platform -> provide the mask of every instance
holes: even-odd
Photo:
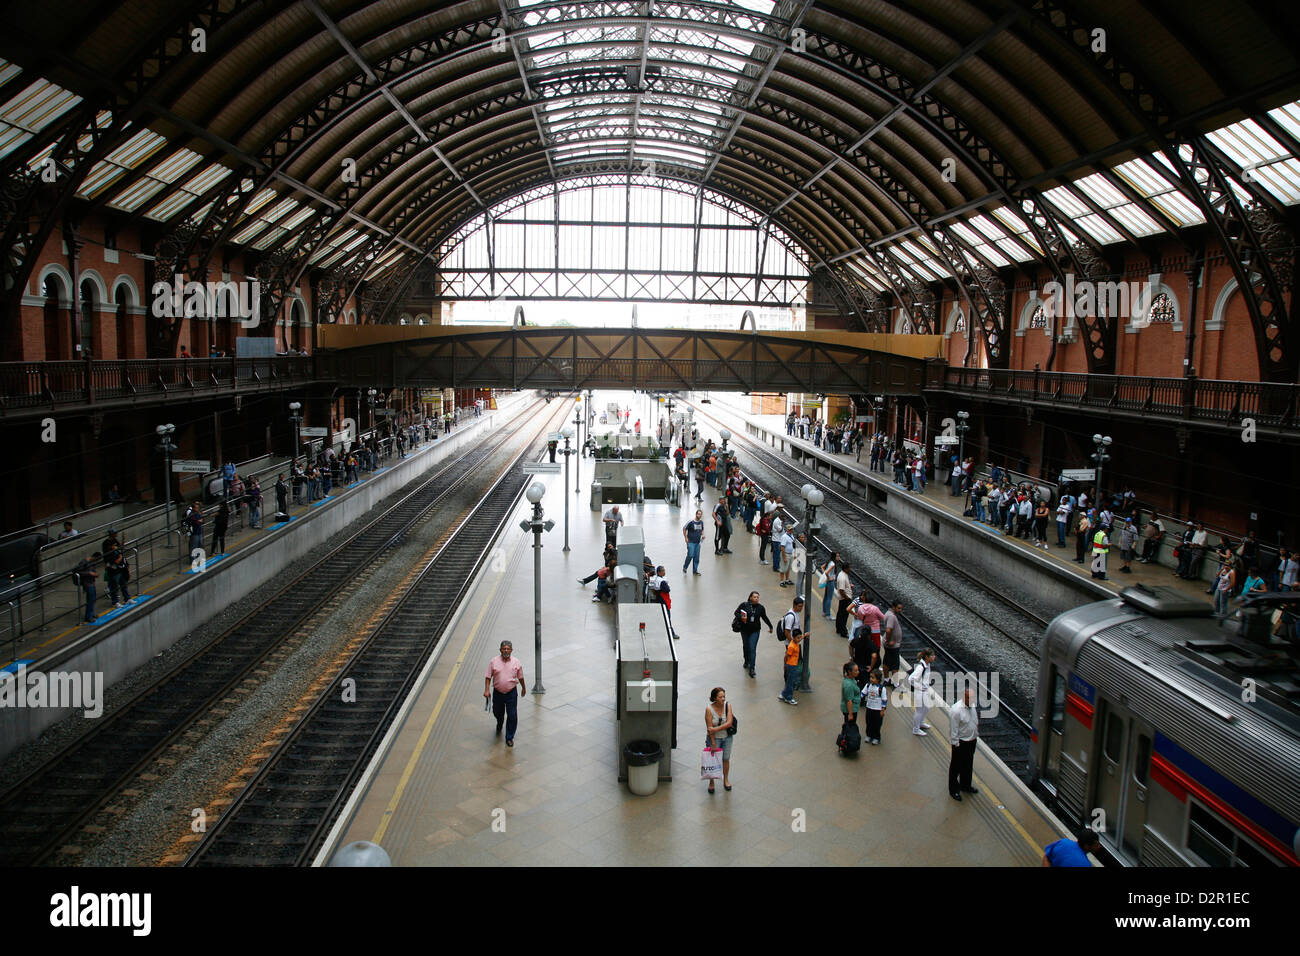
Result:
[[[912,710],[899,706],[887,711],[882,743],[846,760],[836,752],[840,679],[847,646],[814,615],[811,691],[796,708],[780,703],[780,645],[765,629],[760,639],[756,680],[740,669],[740,638],[729,629],[732,609],[756,588],[774,622],[794,597],[757,558],[758,540],[741,530],[732,538],[733,555],[715,556],[706,538],[699,577],[682,574],[682,523],[694,513],[693,497],[682,510],[661,501],[621,506],[630,524],[644,527],[647,554],[669,572],[680,669],[680,709],[673,778],[651,796],[634,796],[617,779],[614,703],[614,607],[592,603],[593,587],[575,582],[598,567],[603,539],[600,516],[587,507],[592,462],[582,460],[579,495],[569,489],[571,553],[564,554],[563,474],[550,477],[543,506],[558,525],[546,535],[542,564],[544,696],[531,693],[536,671],[532,625],[533,562],[530,537],[516,530],[525,510],[507,523],[500,557],[479,576],[451,629],[337,824],[317,863],[326,862],[335,848],[360,839],[377,842],[399,866],[484,865],[947,865],[1038,866],[1042,847],[1066,831],[983,746],[975,763],[977,795],[955,803],[947,794],[947,720],[943,711],[932,711],[929,737],[911,735]],[[708,692],[725,686],[743,727],[734,742],[731,791],[709,796],[698,770]],[[530,693],[520,701],[516,746],[505,748],[482,698],[484,668],[507,636],[523,664]],[[717,495],[707,492],[702,507],[707,515]]]
[[[988,538],[988,545],[1008,551],[1027,563],[1047,562],[1057,572],[1067,572],[1098,591],[1098,599],[1104,598],[1106,591],[1117,595],[1124,587],[1139,584],[1170,587],[1210,603],[1211,597],[1206,591],[1217,566],[1212,548],[1203,560],[1201,581],[1181,580],[1169,566],[1155,563],[1143,564],[1134,559],[1130,573],[1120,573],[1118,525],[1112,534],[1107,580],[1094,579],[1090,573],[1091,553],[1089,548],[1084,564],[1077,564],[1074,534],[1067,534],[1065,548],[1058,547],[1054,501],[1048,527],[1048,550],[1034,547],[1031,542],[1009,535],[994,527],[963,516],[966,501],[965,496],[952,496],[950,485],[931,479],[922,492],[908,491],[892,481],[892,467],[885,473],[870,471],[868,445],[863,446],[861,457],[826,452],[809,441],[785,434],[785,418],[778,415],[758,415],[746,414],[726,405],[716,404],[697,414],[703,435],[715,435],[718,425],[709,417],[721,415],[723,419],[740,418],[789,447],[798,448],[803,456],[812,456],[823,462],[830,463],[836,472],[851,472],[856,486],[872,485],[887,491],[890,495],[918,499],[927,507],[938,508],[949,520],[964,524]],[[1170,542],[1180,539],[1183,528],[1165,520],[1165,555],[1171,551]],[[1137,554],[1141,553],[1142,540],[1139,536]],[[798,510],[802,508],[799,502],[790,502]],[[741,464],[745,460],[741,444]]]

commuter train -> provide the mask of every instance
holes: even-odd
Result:
[[[1127,587],[1118,599],[1084,605],[1058,616],[1048,627],[1042,649],[1031,745],[1031,774],[1069,821],[1097,829],[1105,851],[1120,865],[1187,866],[1296,866],[1300,843],[1300,647],[1270,634],[1272,613],[1295,595],[1271,594],[1249,600],[1235,616],[1220,623],[1209,604],[1167,588]]]

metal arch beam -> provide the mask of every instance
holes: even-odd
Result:
[[[190,30],[198,26],[213,33],[252,6],[256,0],[210,0],[186,12],[185,18],[172,20],[143,46],[145,53],[111,80],[75,63],[98,86],[107,87],[104,99],[88,99],[65,121],[35,135],[5,161],[4,174],[11,184],[0,199],[0,291],[0,301],[14,316],[39,253],[90,170],[137,131],[136,120],[153,105],[151,96],[194,65],[186,56]],[[48,147],[58,177],[51,185],[25,168],[28,161]],[[99,114],[106,111],[112,115],[107,126],[100,125]],[[60,62],[71,59],[55,53]]]
[[[968,322],[978,322],[981,338],[990,368],[1007,368],[1010,357],[1010,297],[1005,285],[997,273],[978,262],[971,264],[972,252],[955,234],[941,226],[928,231],[937,248],[947,261],[967,305]]]
[[[1293,382],[1300,371],[1300,336],[1293,331],[1290,313],[1294,276],[1293,240],[1285,226],[1274,220],[1257,184],[1247,179],[1234,183],[1253,198],[1250,206],[1243,206],[1234,192],[1221,156],[1199,132],[1180,137],[1173,122],[1177,117],[1166,96],[1140,72],[1110,52],[1101,60],[1087,52],[1090,33],[1087,26],[1062,0],[1035,0],[1034,7],[1067,49],[1099,77],[1141,123],[1175,171],[1184,191],[1197,205],[1222,244],[1252,318],[1261,379],[1272,382]]]

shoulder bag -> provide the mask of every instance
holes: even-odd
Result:
[[[732,721],[730,726],[727,731],[727,736],[736,736],[738,729],[738,720],[729,702],[727,706]]]

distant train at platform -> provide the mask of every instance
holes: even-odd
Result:
[[[1168,588],[1127,587],[1119,598],[1081,606],[1056,617],[1048,627],[1041,654],[1031,749],[1032,780],[1070,821],[1098,830],[1105,851],[1121,866],[1296,866],[1300,842],[1300,646],[1273,632],[1276,613],[1295,614],[1297,596],[1285,593],[1251,597],[1234,616],[1219,622],[1210,605]]]

